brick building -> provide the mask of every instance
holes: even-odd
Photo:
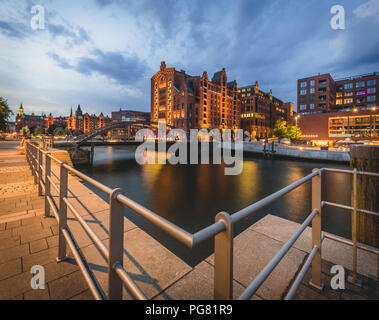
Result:
[[[337,80],[333,80],[330,74],[326,74],[304,78],[298,80],[298,102],[297,111],[301,114],[308,114],[341,111],[368,110],[377,106],[378,97],[379,73],[375,73],[360,75]]]
[[[26,114],[24,113],[24,109],[22,104],[20,104],[19,110],[17,116],[16,114],[16,118],[15,125],[16,131],[20,131],[22,128],[27,127],[32,132],[33,132],[35,128],[39,127],[43,130],[47,129],[46,128],[46,123],[45,121],[46,115],[42,113],[41,115],[35,115],[34,113],[30,114]]]
[[[89,132],[98,128],[106,127],[111,125],[112,121],[108,116],[104,116],[102,112],[98,117],[94,114],[91,115],[82,111],[80,105],[78,105],[77,109],[73,115],[72,108],[70,115],[67,119],[67,128],[74,131],[77,130],[81,133],[85,133]]]
[[[163,121],[167,124],[185,130],[206,128],[210,130],[214,128],[221,129],[229,129],[236,130],[240,128],[240,100],[236,81],[232,81],[228,82],[225,69],[215,73],[210,81],[206,71],[200,76],[188,76],[184,70],[178,71],[173,68],[167,68],[165,62],[162,62],[159,70],[151,79],[151,121],[156,122]]]
[[[378,72],[355,76],[334,80],[330,74],[326,74],[300,79],[298,81],[298,112],[300,116],[297,120],[305,140],[322,141],[326,140],[331,141],[343,140],[347,138],[354,140],[379,140],[379,134],[378,130],[379,120],[378,96],[379,74]]]
[[[272,136],[272,130],[274,127],[277,120],[282,119],[288,122],[293,113],[293,103],[284,103],[279,99],[273,96],[272,90],[268,93],[259,90],[258,80],[254,85],[252,85],[239,88],[238,90],[241,95],[241,129],[250,133],[252,138],[260,138]]]
[[[313,114],[301,115],[298,119],[298,125],[303,134],[302,139],[316,142],[329,141],[335,141],[344,140],[348,138],[355,141],[364,140],[379,140],[379,113],[375,110],[362,110],[342,112],[336,112]]]

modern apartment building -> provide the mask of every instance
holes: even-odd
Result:
[[[257,80],[254,86],[252,85],[239,88],[238,91],[241,95],[241,128],[245,131],[249,132],[252,138],[262,138],[271,136],[274,127],[277,120],[280,118],[288,122],[293,113],[293,103],[285,103],[272,95],[272,90],[268,93],[259,90],[259,85]]]
[[[240,128],[240,100],[236,81],[227,81],[226,69],[216,72],[210,80],[206,71],[200,76],[188,76],[184,70],[178,71],[173,68],[167,68],[165,62],[163,61],[158,72],[151,79],[151,121],[156,122],[164,122],[169,125],[185,130],[205,128],[210,130],[215,128],[223,130],[228,129],[236,130]]]
[[[363,110],[369,110],[372,108],[376,108],[378,101],[379,71],[373,73],[355,76],[334,80],[330,74],[326,74],[303,78],[298,80],[298,98],[297,112],[304,115],[309,114],[341,111],[345,112]]]

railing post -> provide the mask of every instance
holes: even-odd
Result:
[[[50,190],[50,182],[49,178],[51,175],[51,162],[50,153],[46,153],[45,156],[45,217],[49,217],[50,215],[50,203],[49,205],[48,197],[51,195]]]
[[[32,147],[33,153],[33,157],[32,161],[33,165],[33,171],[35,184],[39,183],[38,182],[37,169],[37,155],[36,148],[33,144],[33,149]]]
[[[110,195],[110,203],[109,226],[109,249],[108,272],[108,295],[110,300],[122,300],[122,281],[115,271],[114,266],[117,261],[123,266],[124,234],[124,205],[117,200],[117,195],[122,193],[122,189],[114,189]]]
[[[59,198],[59,241],[58,256],[57,261],[60,262],[66,258],[66,246],[67,248],[66,240],[62,231],[63,229],[67,227],[67,205],[63,199],[67,197],[68,181],[68,170],[64,166],[66,162],[60,163],[60,175],[59,179],[60,181],[59,185],[60,189]]]
[[[314,169],[313,172],[317,172],[318,170],[319,175],[312,177],[312,210],[317,210],[318,212],[315,216],[312,221],[312,248],[317,247],[319,249],[315,255],[312,264],[312,278],[310,284],[314,287],[320,290],[324,289],[323,288],[322,277],[322,265],[321,267],[322,259],[321,255],[322,241],[321,239],[322,235],[321,212],[321,205],[322,197],[321,199],[322,187],[322,172],[318,169]]]
[[[214,300],[232,300],[233,296],[233,224],[229,214],[225,212],[219,212],[215,218],[215,222],[223,221],[226,226],[226,230],[216,235],[215,236],[214,244],[215,248],[214,261],[215,268],[214,273]]]
[[[43,162],[42,156],[42,152],[40,148],[37,149],[38,159],[37,166],[38,166],[37,170],[38,174],[38,195],[41,196],[42,194],[42,188],[41,181],[43,180],[42,177],[42,171],[41,167]]]
[[[347,280],[357,285],[361,285],[361,283],[357,278],[357,244],[358,230],[357,225],[358,227],[357,204],[357,170],[358,169],[354,168],[353,173],[353,188],[352,205],[353,209],[352,216],[352,230],[353,252],[353,275],[352,280],[349,276]]]

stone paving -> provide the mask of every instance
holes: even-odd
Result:
[[[35,190],[25,192],[23,201],[16,196],[1,197],[0,205],[5,204],[0,211],[0,299],[87,299],[93,299],[81,272],[68,249],[68,261],[57,263],[58,228],[55,218],[43,216],[42,206],[38,209],[28,208],[40,200]],[[194,267],[190,266],[126,218],[124,224],[124,268],[149,299],[213,299],[213,288],[214,259],[212,255]],[[284,244],[300,225],[271,215],[267,215],[235,238],[234,243],[234,298],[237,298]],[[325,238],[323,245],[323,278],[326,288],[321,292],[309,286],[310,270],[307,274],[294,299],[379,299],[378,284],[378,257],[362,250],[358,251],[358,267],[359,277],[363,282],[363,288],[349,284],[344,292],[330,289],[330,267],[335,264],[343,264],[351,274],[352,266],[352,247]],[[308,228],[295,244],[253,297],[254,300],[269,299],[283,299],[311,250],[311,230]],[[100,238],[108,247],[109,205],[85,186],[78,178],[69,175],[69,197],[74,206]],[[68,225],[75,238],[77,245],[102,289],[107,295],[107,263],[80,224],[69,211],[68,216]],[[10,148],[3,149],[0,142],[0,164],[18,162],[26,168],[23,177],[19,182],[34,185],[34,180],[27,168],[20,152]],[[35,265],[43,265],[46,273],[46,290],[32,290],[30,285],[31,277],[30,268]],[[21,202],[20,208],[27,208],[23,213],[15,216],[3,215],[1,210],[10,210],[11,204]],[[56,175],[59,169],[53,162],[52,168]],[[130,299],[128,292],[124,288],[124,299]],[[0,174],[0,181],[10,182]],[[5,170],[4,175],[13,175]],[[7,160],[10,156],[14,161]],[[4,184],[0,184],[1,190]]]

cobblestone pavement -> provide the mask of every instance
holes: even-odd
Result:
[[[56,258],[58,241],[56,220],[52,217],[44,218],[43,213],[44,199],[38,195],[38,189],[34,182],[34,178],[27,164],[21,149],[14,149],[19,142],[0,142],[0,300],[7,299],[76,299],[80,298],[91,299],[91,295],[79,269],[72,257],[65,262],[57,263]],[[32,276],[30,272],[33,265],[41,265],[45,267],[46,282],[44,290],[32,290],[30,283]]]

